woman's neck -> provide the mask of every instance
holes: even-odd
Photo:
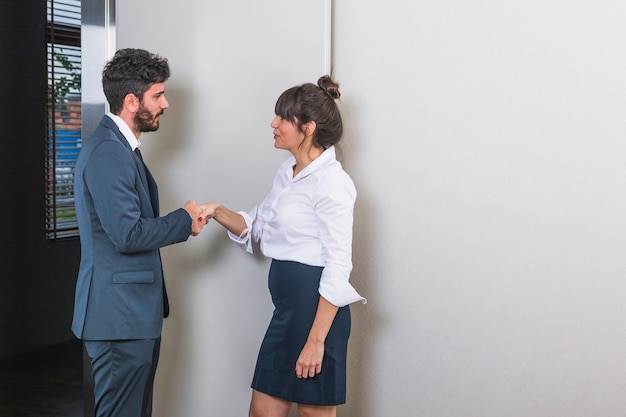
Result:
[[[296,160],[296,163],[293,168],[293,175],[294,177],[313,161],[319,157],[323,153],[324,149],[310,145],[297,148],[296,152],[292,152],[292,153]]]

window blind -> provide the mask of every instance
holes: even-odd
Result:
[[[74,205],[74,171],[81,144],[81,0],[47,0],[47,21],[46,32],[47,54],[47,72],[48,76],[46,110],[46,157],[45,161],[46,201],[46,232],[48,240],[77,236],[78,230]]]

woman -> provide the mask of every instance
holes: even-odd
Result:
[[[275,311],[261,346],[252,383],[253,392],[249,412],[250,417],[288,416],[292,403],[298,403],[299,416],[336,416],[336,405],[345,403],[346,389],[346,354],[351,322],[349,304],[357,301],[366,302],[350,284],[353,211],[356,192],[352,181],[335,157],[335,147],[343,133],[341,116],[335,100],[340,98],[338,86],[327,76],[322,76],[316,85],[309,83],[286,90],[279,98],[275,107],[276,116],[271,123],[276,148],[290,151],[292,156],[282,164],[274,178],[271,191],[260,204],[248,213],[231,211],[218,203],[208,203],[205,207],[211,217],[227,229],[230,237],[252,254],[252,241],[259,241],[263,255],[273,258],[269,274],[269,286]]]

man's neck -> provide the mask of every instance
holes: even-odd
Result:
[[[138,141],[142,133],[136,128],[134,121],[134,114],[125,109],[123,109],[117,116],[121,118],[129,127],[137,139]]]
[[[113,114],[109,112],[108,114],[116,124],[120,130],[120,131],[127,141],[133,150],[137,148],[140,144],[139,139],[134,133],[126,120],[125,120],[118,115]]]

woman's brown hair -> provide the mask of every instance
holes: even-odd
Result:
[[[343,131],[342,118],[335,100],[340,98],[339,86],[329,76],[325,75],[318,80],[318,85],[308,83],[288,89],[281,94],[276,103],[275,114],[292,123],[302,132],[305,124],[314,121],[317,126],[312,138],[314,145],[326,149],[338,143],[342,137]]]

